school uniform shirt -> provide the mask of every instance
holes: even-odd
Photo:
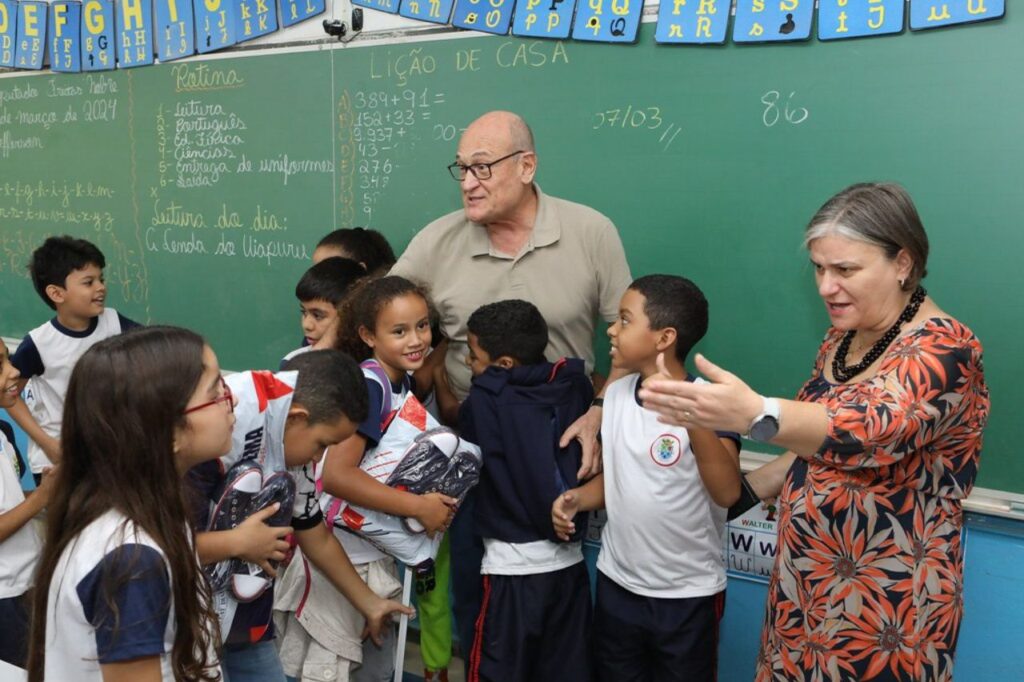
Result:
[[[47,597],[45,652],[45,680],[77,682],[102,682],[101,665],[151,656],[160,656],[162,681],[174,682],[169,653],[173,650],[175,629],[169,568],[162,550],[148,534],[118,512],[110,510],[91,523],[64,549],[55,569]],[[132,578],[119,586],[112,595],[116,610],[109,603],[102,580],[104,573],[112,571],[114,576],[127,569]]]
[[[79,358],[90,348],[100,341],[140,325],[120,315],[113,308],[106,308],[103,313],[92,320],[88,328],[82,331],[69,330],[55,318],[29,332],[21,342],[10,360],[24,379],[29,379],[25,394],[25,401],[37,423],[48,436],[59,438],[65,398],[72,371]],[[32,472],[38,474],[52,464],[42,449],[30,440],[28,451]]]
[[[295,480],[296,490],[290,525],[297,530],[308,530],[323,522],[316,489],[312,464],[292,468],[286,467],[284,453],[284,434],[287,416],[293,398],[298,372],[246,371],[224,377],[237,401],[235,409],[236,422],[232,434],[232,448],[228,455],[192,468],[185,477],[195,492],[194,521],[199,532],[208,528],[210,514],[221,484],[232,467],[243,461],[251,461],[260,465],[265,479],[277,472],[286,472]],[[230,587],[214,594],[214,606],[221,621],[221,629],[225,644],[252,644],[272,639],[274,635],[272,616],[274,590],[272,586],[251,602],[239,603],[231,596]]]
[[[30,589],[34,583],[34,573],[37,561],[41,551],[41,542],[35,528],[34,524],[31,520],[0,544],[0,600],[20,596]],[[7,422],[0,422],[0,514],[8,512],[26,500],[19,481],[26,467],[25,461],[14,444],[13,432]]]
[[[313,349],[307,341],[304,345],[290,352],[283,357],[279,364],[279,371],[283,371],[285,369],[285,365],[292,359]]]
[[[613,382],[606,390],[602,422],[605,500],[608,519],[603,529],[597,568],[611,580],[632,593],[654,598],[689,598],[713,595],[725,589],[726,581],[721,542],[727,511],[713,502],[702,483],[686,429],[658,422],[656,413],[642,407],[637,396],[640,385],[640,374],[633,374]],[[719,433],[738,441],[738,434]]]

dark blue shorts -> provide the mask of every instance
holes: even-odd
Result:
[[[483,577],[484,591],[480,615],[477,620],[470,660],[468,682],[590,682],[592,678],[590,643],[592,608],[585,562],[561,570],[534,575],[512,576],[496,575]]]
[[[593,642],[595,654],[595,666],[599,682],[715,682],[717,674],[717,656],[719,624],[725,605],[725,591],[705,597],[664,599],[640,596],[625,589],[598,571]]]
[[[22,669],[26,667],[28,636],[29,638],[29,624],[31,601],[31,591],[15,597],[0,599],[0,659]]]

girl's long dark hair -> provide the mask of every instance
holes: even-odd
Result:
[[[360,326],[375,332],[377,318],[381,310],[394,299],[409,294],[420,296],[426,302],[432,319],[434,313],[427,290],[423,286],[399,276],[384,276],[361,279],[346,296],[339,309],[339,320],[337,348],[347,353],[359,362],[372,357],[373,353],[371,348],[363,342],[359,334]]]
[[[184,410],[198,385],[203,369],[204,340],[192,331],[170,327],[146,327],[101,341],[84,354],[74,368],[66,397],[61,436],[62,458],[48,510],[45,543],[37,570],[28,665],[30,682],[43,681],[48,595],[52,582],[64,579],[53,574],[64,551],[87,526],[108,511],[116,510],[148,534],[160,547],[170,568],[173,615],[177,627],[170,659],[176,680],[217,680],[209,652],[218,639],[209,586],[200,571],[188,529],[187,505],[174,450],[175,428],[185,426]],[[103,574],[102,590],[113,614],[118,614],[114,594],[131,577],[131,566]]]

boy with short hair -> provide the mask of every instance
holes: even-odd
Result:
[[[483,600],[470,653],[469,674],[472,679],[506,682],[536,682],[590,679],[589,635],[591,615],[589,583],[578,533],[562,543],[551,530],[550,511],[552,501],[576,484],[582,453],[578,441],[559,449],[558,440],[567,427],[588,410],[594,391],[581,359],[562,359],[555,363],[544,360],[549,330],[537,307],[523,300],[506,300],[480,307],[468,318],[468,363],[474,376],[469,394],[459,411],[461,436],[481,446],[484,464],[475,505],[475,524],[483,542]]]
[[[28,385],[25,401],[18,399],[8,412],[30,438],[29,455],[31,469],[38,482],[43,469],[60,460],[59,438],[65,397],[72,369],[82,355],[95,343],[139,325],[104,305],[107,291],[103,275],[105,259],[101,251],[90,242],[65,235],[46,239],[32,254],[29,269],[34,288],[45,303],[56,312],[56,317],[26,334],[10,361],[20,371],[19,390]]]
[[[220,459],[193,468],[188,477],[198,495],[197,528],[212,530],[197,533],[197,547],[202,564],[215,564],[209,569],[224,640],[223,666],[230,682],[265,681],[284,682],[284,673],[272,639],[273,575],[289,546],[283,538],[293,531],[303,553],[366,618],[374,639],[393,611],[412,612],[400,604],[377,597],[358,576],[343,549],[323,522],[312,472],[312,463],[320,458],[327,447],[350,437],[367,413],[367,396],[362,371],[347,355],[335,350],[310,351],[289,361],[284,372],[242,372],[225,378],[237,404],[231,453]]]
[[[330,348],[334,345],[339,316],[338,309],[352,285],[367,274],[362,266],[351,258],[329,257],[315,264],[304,273],[295,288],[295,295],[300,304],[300,322],[303,333],[302,345],[284,356],[281,366],[294,357],[312,348]]]
[[[619,317],[609,329],[612,365],[634,372],[610,384],[605,393],[602,426],[604,472],[582,486],[557,497],[550,513],[557,533],[564,538],[576,528],[571,518],[582,511],[606,508],[608,518],[602,532],[594,622],[595,664],[599,680],[714,681],[716,673],[718,624],[723,611],[726,577],[721,555],[721,538],[728,507],[740,497],[739,435],[661,424],[656,413],[641,406],[637,395],[644,380],[660,372],[701,382],[686,373],[685,360],[691,349],[706,333],[708,322],[707,302],[698,287],[684,277],[652,274],[635,280],[622,298]]]

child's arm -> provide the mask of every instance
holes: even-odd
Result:
[[[415,385],[415,395],[422,400],[435,388],[435,373],[437,366],[444,368],[448,345],[448,339],[443,339],[429,354],[419,369],[412,372]]]
[[[20,379],[18,383],[18,390],[19,396],[14,404],[6,410],[14,420],[30,439],[40,446],[52,463],[58,464],[61,457],[60,445],[57,439],[45,433],[32,415],[20,394],[24,389],[28,379]]]
[[[444,363],[440,363],[434,367],[434,390],[442,422],[453,427],[458,424],[460,404],[450,386],[446,369]]]
[[[196,547],[201,565],[205,565],[236,557],[259,566],[272,577],[276,577],[276,572],[269,561],[283,561],[289,546],[285,538],[294,531],[292,527],[276,527],[267,525],[264,521],[276,513],[280,505],[276,503],[255,513],[233,529],[222,531],[206,531],[196,533]]]
[[[563,493],[552,503],[552,521],[556,534],[560,539],[568,541],[575,530],[574,518],[580,511],[591,511],[604,508],[605,503],[604,484],[604,476],[603,472],[588,480],[586,484]]]
[[[688,427],[690,442],[701,479],[712,500],[721,507],[729,508],[739,499],[741,485],[740,481],[739,450],[735,442],[727,438],[721,438],[712,430],[693,427]]]
[[[378,481],[361,469],[359,465],[365,450],[366,437],[357,433],[345,441],[330,448],[325,458],[322,480],[324,490],[329,494],[357,505],[398,516],[415,518],[423,525],[429,535],[445,529],[450,521],[456,502],[453,498],[437,493],[419,495],[395,489]]]
[[[370,636],[376,644],[381,645],[381,630],[388,621],[392,613],[398,612],[413,616],[416,611],[397,602],[380,598],[373,592],[359,576],[346,553],[326,525],[318,522],[312,528],[296,531],[296,538],[303,553],[330,581],[335,588],[365,616]]]
[[[43,472],[41,483],[34,492],[28,495],[26,499],[6,512],[0,513],[0,543],[5,541],[29,522],[47,505],[50,499],[56,472],[52,469],[48,469]]]

